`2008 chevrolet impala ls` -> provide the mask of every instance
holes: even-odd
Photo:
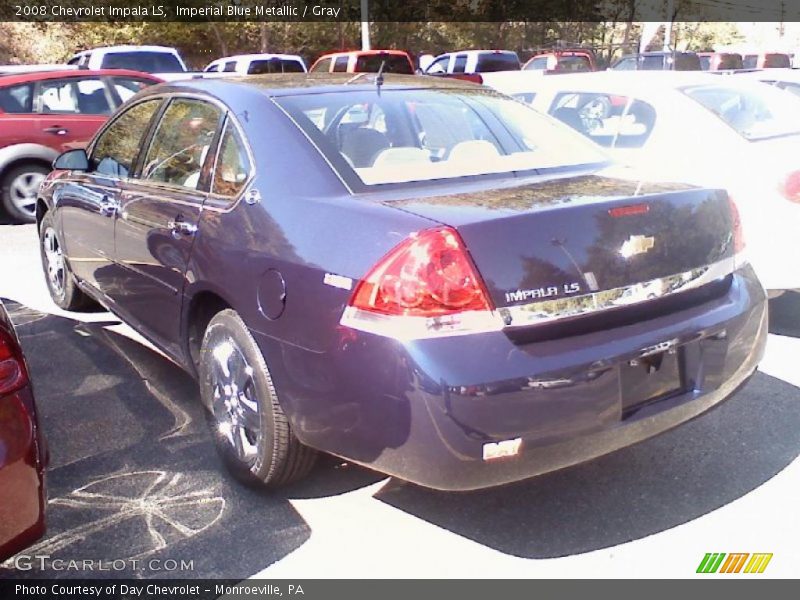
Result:
[[[514,481],[584,461],[652,436],[697,416],[734,393],[755,370],[765,345],[767,308],[763,290],[746,260],[737,211],[725,191],[639,181],[575,132],[513,100],[468,83],[409,76],[325,74],[186,81],[148,88],[123,106],[87,147],[63,154],[42,187],[37,209],[43,264],[52,297],[61,308],[76,309],[98,303],[113,311],[197,378],[223,460],[241,477],[276,487],[308,473],[318,449],[422,485],[443,489],[471,489]]]

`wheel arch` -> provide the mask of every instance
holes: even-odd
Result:
[[[235,309],[233,305],[221,291],[209,286],[197,286],[184,298],[182,337],[188,365],[197,375],[197,366],[204,333],[209,323],[214,316],[225,309]]]

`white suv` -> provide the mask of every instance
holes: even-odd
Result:
[[[306,64],[300,56],[288,54],[250,54],[225,57],[214,60],[205,67],[204,72],[223,73],[235,73],[241,75],[279,73],[301,73],[307,71]]]
[[[69,60],[67,64],[93,70],[102,69],[125,69],[161,75],[187,72],[186,65],[175,48],[159,46],[122,45],[96,48],[82,51],[77,53]]]

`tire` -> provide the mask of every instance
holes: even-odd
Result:
[[[63,256],[61,240],[53,223],[52,214],[47,212],[42,219],[39,230],[39,240],[41,261],[49,293],[55,304],[64,310],[73,311],[78,311],[96,308],[97,304],[78,287],[74,277],[70,271],[68,262]]]
[[[34,223],[36,219],[35,210],[39,186],[50,171],[47,167],[34,163],[28,163],[9,169],[3,178],[0,193],[0,198],[4,210],[13,220],[22,223]]]
[[[209,419],[217,450],[231,473],[243,482],[274,488],[293,482],[308,474],[316,461],[316,451],[301,444],[294,434],[287,418],[282,409],[271,377],[264,358],[247,326],[234,310],[226,309],[214,316],[206,329],[202,343],[198,369],[201,397],[209,412]]]

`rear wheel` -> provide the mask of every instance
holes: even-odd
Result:
[[[61,309],[73,311],[89,309],[98,306],[77,285],[64,255],[60,238],[54,226],[51,213],[46,213],[42,219],[40,226],[40,255],[48,289],[52,299]]]
[[[2,188],[0,192],[3,208],[10,217],[18,222],[29,223],[35,222],[36,218],[35,210],[39,187],[49,172],[49,169],[39,164],[29,163],[10,169],[3,179]]]
[[[281,486],[301,478],[312,469],[317,452],[299,443],[281,406],[264,358],[246,325],[235,311],[226,309],[214,316],[206,329],[202,344],[198,369],[203,402],[210,410],[210,420],[217,449],[230,471],[241,480],[273,487]]]

